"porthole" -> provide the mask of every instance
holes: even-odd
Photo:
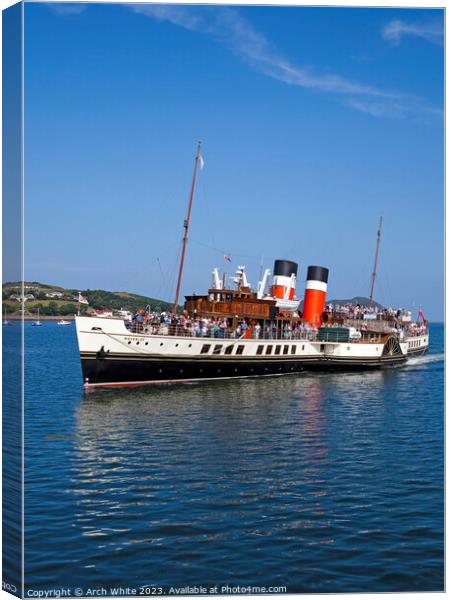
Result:
[[[148,344],[148,342],[145,342],[146,347]]]
[[[128,341],[128,345],[132,344],[131,343],[131,341]]]
[[[180,373],[183,373],[183,369],[180,369]]]
[[[139,340],[137,343],[136,341],[136,345],[139,345],[140,344]]]
[[[162,343],[161,341],[160,346],[163,346],[163,342]]]
[[[190,349],[192,346],[191,342],[188,346]]]
[[[162,373],[162,369],[160,367],[159,372],[160,373]]]
[[[178,347],[180,345],[177,343],[176,342],[175,347]]]

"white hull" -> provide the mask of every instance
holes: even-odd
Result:
[[[403,362],[407,358],[412,337],[396,345],[391,354],[383,343],[341,342],[323,342],[304,339],[229,339],[198,337],[172,336],[130,332],[122,319],[90,317],[76,317],[76,330],[86,386],[97,385],[129,385],[154,382],[187,381],[202,379],[253,376],[298,372],[307,368],[340,366],[347,367],[374,367]],[[428,346],[428,335],[414,339],[420,343],[419,350],[426,351]]]

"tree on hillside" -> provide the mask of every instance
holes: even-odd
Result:
[[[58,304],[54,301],[50,301],[47,308],[48,308],[48,314],[52,316],[54,316],[58,315]]]
[[[61,304],[59,308],[59,314],[63,316],[68,315],[72,315],[77,313],[77,306],[73,303],[68,303],[64,304]]]

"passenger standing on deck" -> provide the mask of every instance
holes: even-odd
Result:
[[[248,326],[245,320],[243,320],[240,324],[240,335],[245,337]]]

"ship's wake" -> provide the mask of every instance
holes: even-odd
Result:
[[[444,361],[444,353],[438,353],[434,354],[429,354],[422,356],[409,358],[406,365],[405,365],[404,369],[414,369],[421,368],[427,365],[435,363],[439,363]]]

